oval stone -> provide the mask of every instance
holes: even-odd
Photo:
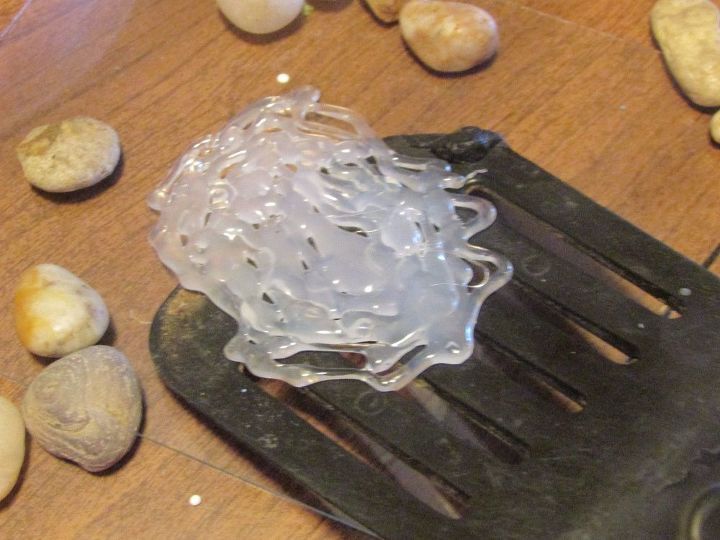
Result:
[[[499,42],[499,35],[497,25],[493,17],[486,11],[475,5],[452,1],[412,0],[402,7],[399,18],[401,33],[406,43],[420,61],[428,67],[439,72],[460,72],[468,70],[485,62],[497,53]]]
[[[24,397],[21,408],[28,431],[43,448],[52,454],[75,462],[88,471],[95,472],[104,470],[115,464],[130,450],[137,435],[142,415],[142,394],[139,382],[127,358],[117,349],[107,346],[92,346],[73,353],[55,362],[43,370],[30,385]]]
[[[27,179],[34,187],[49,192],[68,192],[92,186],[110,175],[118,164],[121,153],[120,141],[117,133],[112,127],[105,123],[90,117],[75,117],[53,124],[39,126],[31,130],[17,148],[17,155]]]
[[[40,264],[29,269],[22,274],[14,297],[14,312],[17,334],[23,345],[34,354],[47,357],[60,357],[98,342],[107,330],[109,323],[109,313],[101,296],[87,284],[71,272],[57,265],[51,264]]]

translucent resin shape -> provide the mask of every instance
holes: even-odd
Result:
[[[475,323],[482,301],[510,279],[513,268],[503,256],[469,244],[470,237],[492,224],[496,211],[489,201],[446,190],[462,188],[465,178],[451,172],[445,161],[402,157],[387,147],[357,115],[347,109],[319,103],[319,91],[306,87],[285,95],[259,100],[234,118],[218,133],[196,142],[180,160],[166,181],[151,195],[150,206],[161,214],[150,239],[160,258],[178,277],[184,288],[202,292],[238,322],[238,332],[225,348],[226,357],[244,364],[256,376],[280,379],[298,387],[333,379],[359,379],[379,390],[398,390],[427,368],[437,363],[456,364],[465,361],[473,352]],[[302,351],[331,351],[346,354],[346,365],[329,369],[288,359]]]

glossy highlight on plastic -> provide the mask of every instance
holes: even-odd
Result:
[[[465,361],[473,352],[473,330],[482,301],[510,279],[513,267],[503,256],[467,243],[470,238],[493,223],[496,213],[490,201],[454,192],[466,181],[441,160],[409,158],[395,154],[358,115],[345,108],[319,103],[319,91],[307,86],[286,94],[258,101],[236,116],[218,133],[201,139],[186,152],[165,182],[150,196],[150,206],[160,214],[150,239],[153,247],[185,288],[202,292],[238,322],[238,332],[225,348],[226,357],[244,364],[256,376],[280,379],[298,387],[333,379],[359,379],[379,390],[398,390],[435,363],[456,364]],[[304,350],[362,354],[363,365],[331,368],[282,361]]]

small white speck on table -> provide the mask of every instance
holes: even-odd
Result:
[[[197,506],[202,503],[202,498],[199,494],[195,494],[190,497],[188,501],[190,506]]]

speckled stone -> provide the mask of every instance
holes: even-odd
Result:
[[[16,483],[24,461],[25,453],[25,426],[19,410],[15,405],[4,397],[0,396],[0,501],[4,499],[12,490]]]
[[[494,18],[486,11],[475,5],[461,2],[426,0],[411,0],[403,5],[399,16],[400,28],[403,38],[408,46],[422,63],[435,71],[456,73],[468,70],[485,62],[497,53],[499,45],[499,32]]]
[[[29,269],[21,275],[20,282],[15,292],[14,303],[14,312],[17,334],[23,345],[34,354],[47,357],[60,357],[98,342],[107,330],[109,323],[109,313],[101,296],[87,284],[71,272],[59,266],[51,264],[40,264]]]
[[[30,385],[23,399],[21,410],[28,430],[34,439],[51,454],[73,461],[90,472],[102,471],[117,463],[131,448],[136,437],[142,416],[142,394],[139,382],[127,358],[116,348],[105,346],[92,346],[69,355],[55,362],[43,370]]]
[[[27,179],[34,186],[47,192],[70,192],[96,184],[111,174],[118,164],[121,152],[119,137],[111,126],[93,118],[80,116],[68,119],[55,124],[43,125],[32,129],[17,148],[17,155]]]

